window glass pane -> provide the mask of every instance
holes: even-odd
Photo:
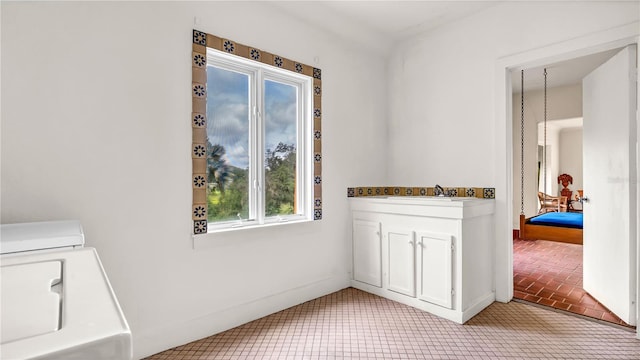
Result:
[[[297,119],[298,115],[297,88],[293,86],[265,79],[264,83],[265,143],[264,151],[265,161],[264,167],[265,175],[265,216],[272,216],[292,214],[298,213],[296,206],[296,166],[298,145],[297,140]]]
[[[213,222],[229,220],[249,219],[249,130],[250,118],[249,75],[231,71],[214,66],[208,64],[207,69],[207,173],[209,185],[207,190],[208,208],[208,221]]]

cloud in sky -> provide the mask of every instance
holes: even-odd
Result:
[[[248,76],[215,67],[209,66],[207,70],[207,135],[211,144],[221,144],[226,150],[226,159],[229,164],[243,169],[248,167],[249,159],[249,110],[248,106],[249,100],[249,91]]]
[[[265,83],[265,149],[275,149],[278,143],[293,144],[297,146],[297,127],[296,116],[297,108],[296,89],[289,85],[267,80]]]
[[[207,70],[207,133],[210,143],[224,146],[226,153],[226,159],[229,164],[241,168],[247,168],[249,163],[249,84],[247,75],[209,66]],[[289,85],[267,80],[264,87],[265,107],[265,149],[274,149],[279,142],[297,145],[296,108],[297,99],[296,89]]]

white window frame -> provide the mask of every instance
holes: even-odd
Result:
[[[313,112],[313,79],[304,75],[277,68],[225,53],[211,48],[207,48],[207,66],[211,65],[226,70],[248,75],[250,84],[249,89],[249,104],[250,108],[249,131],[249,220],[236,220],[213,222],[208,222],[207,233],[304,221],[312,221],[314,216],[313,195]],[[266,80],[287,84],[295,87],[298,99],[296,161],[296,207],[299,213],[295,214],[269,217],[265,217],[265,194],[263,185],[265,181],[264,161],[265,143],[264,100],[264,85]]]

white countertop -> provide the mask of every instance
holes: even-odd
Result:
[[[368,211],[388,213],[409,214],[438,217],[453,218],[464,218],[493,213],[495,210],[495,199],[489,199],[470,197],[451,197],[429,196],[367,196],[363,197],[355,197],[349,198],[351,209],[355,211]]]

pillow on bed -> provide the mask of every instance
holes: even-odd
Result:
[[[537,225],[541,225],[556,226],[574,228],[583,228],[583,213],[565,212],[549,212],[544,214],[534,217],[529,220],[529,223]]]

